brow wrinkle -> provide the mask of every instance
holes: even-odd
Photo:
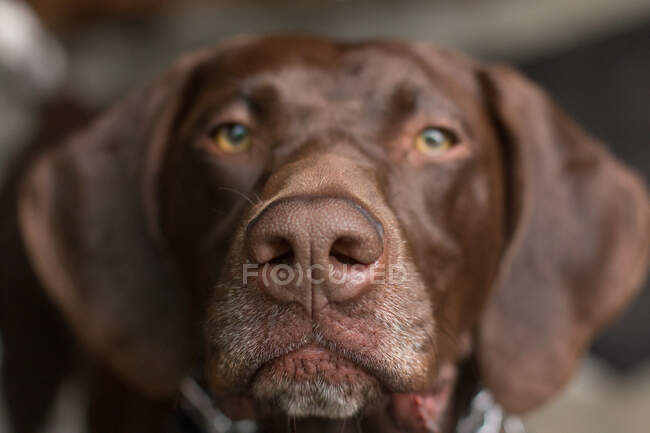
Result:
[[[390,120],[394,122],[400,122],[412,115],[416,111],[418,103],[418,98],[417,91],[412,84],[402,81],[394,89],[390,98],[388,114]]]

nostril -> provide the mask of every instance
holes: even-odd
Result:
[[[349,256],[343,254],[335,253],[331,253],[330,257],[330,261],[335,261],[345,265],[352,265],[361,264],[353,258]]]
[[[330,260],[334,259],[338,262],[347,265],[355,265],[359,264],[364,265],[368,265],[374,261],[368,256],[364,250],[364,242],[354,238],[342,237],[335,241],[330,250]]]
[[[293,253],[292,252],[288,252],[276,257],[275,257],[271,259],[266,262],[272,265],[280,265],[278,264],[293,265],[295,262],[295,258]]]
[[[278,239],[270,239],[259,243],[255,243],[251,253],[252,258],[256,263],[261,264],[267,263],[274,264],[294,264],[294,254],[291,244],[285,239],[280,238]]]

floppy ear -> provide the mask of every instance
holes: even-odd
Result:
[[[515,413],[531,409],[545,401],[565,385],[595,333],[630,300],[640,286],[647,269],[650,240],[650,210],[647,192],[642,181],[607,152],[604,147],[570,119],[535,85],[510,68],[498,67],[483,72],[481,77],[492,113],[503,142],[506,171],[510,239],[497,283],[484,311],[479,330],[478,356],[482,380],[506,409]]]
[[[126,380],[152,396],[170,395],[194,360],[198,342],[191,301],[180,285],[166,254],[161,237],[157,236],[155,203],[158,166],[185,87],[197,65],[213,55],[204,52],[182,60],[158,82],[134,94],[99,118],[85,130],[49,151],[38,159],[23,179],[18,204],[20,227],[33,267],[47,292],[63,312],[72,329],[86,346]]]

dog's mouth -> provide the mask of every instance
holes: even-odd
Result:
[[[310,345],[281,356],[262,366],[256,376],[256,381],[285,381],[304,382],[319,378],[327,383],[336,384],[354,383],[369,377],[362,369],[352,362],[329,350],[316,345]]]
[[[434,385],[426,391],[408,393],[394,393],[389,391],[378,378],[353,361],[333,351],[317,345],[309,345],[275,358],[261,366],[252,379],[249,397],[230,399],[221,407],[227,415],[237,419],[281,415],[299,418],[314,417],[341,419],[370,414],[377,411],[387,409],[396,425],[409,431],[430,431],[422,429],[438,428],[444,421],[456,378],[456,369],[450,365],[442,368]]]
[[[378,380],[353,362],[334,352],[319,346],[310,345],[274,359],[261,367],[255,376],[252,385],[252,393],[264,413],[280,412],[289,416],[306,417],[348,418],[362,412],[376,408],[385,401],[385,395]]]

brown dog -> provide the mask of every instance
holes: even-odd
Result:
[[[6,338],[5,382],[16,429],[21,433],[41,422],[64,372],[78,371],[57,315],[48,304],[50,298],[97,368],[85,369],[91,431],[168,431],[167,418],[180,383],[194,366],[204,366],[205,378],[218,406],[231,418],[259,418],[263,431],[286,431],[286,415],[295,420],[298,431],[355,431],[355,419],[371,432],[434,431],[451,432],[473,393],[483,386],[511,414],[530,410],[550,398],[565,384],[596,331],[631,299],[647,270],[650,229],[648,196],[643,183],[557,108],[542,91],[511,69],[483,66],[455,54],[422,45],[390,42],[340,43],[298,36],[240,40],[183,59],[154,85],[137,92],[63,143],[44,146],[19,173],[17,194],[8,193],[12,215],[3,228],[5,259],[3,328]]]

